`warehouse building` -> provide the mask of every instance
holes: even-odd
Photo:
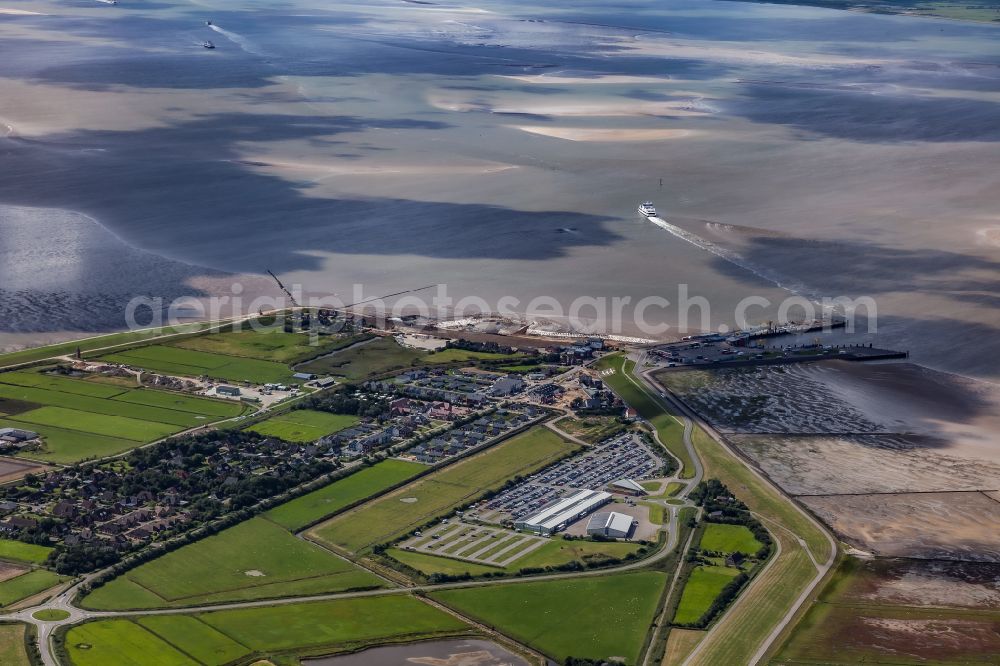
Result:
[[[613,538],[627,538],[631,532],[634,522],[632,517],[621,513],[613,512],[600,512],[594,514],[588,522],[587,529],[587,533],[592,536],[596,535]]]
[[[610,501],[612,496],[609,492],[590,490],[581,490],[570,496],[551,503],[536,513],[515,524],[515,528],[540,534],[548,535],[563,529],[568,525],[576,520],[589,514]]]

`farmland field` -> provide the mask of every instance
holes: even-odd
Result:
[[[453,617],[410,596],[392,596],[281,605],[277,606],[208,612],[195,615],[149,616],[136,621],[117,619],[89,622],[71,628],[66,635],[67,649],[73,666],[187,666],[194,663],[212,666],[240,658],[254,651],[262,653],[314,648],[348,649],[389,639],[402,640],[454,634],[467,629],[466,625]]]
[[[700,545],[702,549],[727,553],[739,552],[746,555],[754,555],[763,546],[748,528],[742,525],[733,525],[713,523],[706,523],[704,532],[702,536]]]
[[[484,352],[452,348],[433,352],[426,357],[425,362],[433,364],[440,364],[454,362],[481,360],[494,360],[507,359],[514,361],[524,356],[519,354],[505,354],[494,352]]]
[[[188,396],[172,392],[160,391],[149,389],[136,389],[114,397],[116,401],[145,405],[208,416],[227,418],[237,416],[243,411],[243,407],[238,403],[227,400],[219,400],[201,397]]]
[[[20,623],[2,623],[0,627],[0,664],[7,666],[32,666],[25,649],[25,625]]]
[[[83,460],[118,454],[134,448],[142,443],[134,440],[111,437],[73,430],[18,421],[11,419],[0,419],[0,427],[11,427],[32,430],[42,435],[45,441],[43,450],[31,450],[20,452],[19,456],[49,462],[67,464]]]
[[[8,606],[16,602],[44,591],[67,579],[55,573],[44,569],[37,569],[10,579],[0,582],[0,606]]]
[[[170,344],[170,346],[196,351],[232,356],[245,357],[287,363],[291,363],[332,351],[356,342],[361,336],[345,336],[341,337],[319,336],[316,345],[311,345],[311,336],[307,333],[288,333],[280,329],[231,331],[190,337]]]
[[[263,435],[276,437],[293,442],[310,442],[357,424],[359,420],[358,416],[337,414],[311,410],[301,409],[288,412],[270,418],[254,425],[247,429]]]
[[[331,515],[348,506],[414,476],[427,469],[424,465],[393,459],[388,459],[363,469],[335,482],[278,506],[266,512],[264,517],[291,531],[295,531]]]
[[[185,654],[140,626],[128,620],[113,619],[86,623],[71,628],[66,637],[66,645],[70,660],[74,666],[107,666],[111,664],[118,666],[188,666],[192,662]]]
[[[72,463],[91,458],[113,455],[182,430],[240,414],[244,407],[237,404],[149,389],[114,386],[78,379],[25,371],[0,374],[0,400],[15,401],[19,406],[16,413],[0,422],[4,426],[21,428],[36,431],[43,435],[44,445],[40,450],[25,450],[21,455],[28,458],[59,463]]]
[[[26,543],[14,540],[6,539],[0,539],[0,559],[40,564],[44,562],[48,556],[54,549],[50,547]]]
[[[298,366],[299,371],[320,374],[330,374],[345,377],[353,381],[394,369],[402,369],[427,356],[427,352],[402,347],[391,337],[382,337],[368,342],[364,342],[343,350]]]
[[[223,664],[248,654],[250,649],[195,618],[187,615],[164,615],[142,617],[137,621],[140,626],[172,645],[182,646],[185,652],[204,664]]]
[[[46,406],[17,415],[18,420],[27,423],[52,426],[71,425],[73,429],[105,436],[117,436],[139,442],[150,441],[164,437],[179,429],[168,424],[151,422],[129,417],[98,414],[60,407]]]
[[[16,386],[0,382],[0,397],[10,398],[42,406],[55,406],[83,411],[98,415],[120,416],[179,426],[192,426],[204,423],[204,419],[199,419],[197,414],[186,411],[126,402],[115,397],[106,398],[42,388]],[[92,384],[101,388],[112,388],[120,394],[126,393],[129,389]],[[68,380],[74,383],[91,384],[75,380]],[[152,391],[152,389],[134,389],[134,391]],[[20,420],[26,412],[21,412],[17,415]]]
[[[697,566],[692,571],[685,586],[673,620],[674,624],[692,624],[697,622],[709,608],[725,586],[740,573],[739,569],[716,566]]]
[[[197,377],[203,375],[213,378],[231,381],[248,381],[254,383],[299,383],[288,366],[278,362],[198,351],[163,345],[154,345],[116,353],[101,357],[106,361],[125,364],[163,373]]]
[[[432,474],[360,508],[340,515],[310,530],[309,536],[321,542],[356,554],[377,544],[390,542],[419,526],[481,495],[488,490],[502,486],[508,478],[518,475],[525,475],[543,467],[576,448],[550,430],[540,425],[471,457]]]
[[[596,659],[621,656],[631,665],[637,662],[666,580],[666,575],[658,572],[640,572],[595,577],[449,590],[431,593],[431,597],[500,630],[538,650],[561,663],[569,656]]]
[[[308,542],[296,538],[282,528],[262,518],[253,518],[212,536],[183,547],[144,564],[92,592],[83,601],[88,607],[105,610],[138,609],[162,607],[179,607],[209,603],[322,593],[381,586],[381,581],[372,575]]]

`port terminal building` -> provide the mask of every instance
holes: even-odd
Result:
[[[598,535],[611,538],[627,538],[634,524],[634,519],[628,515],[616,512],[600,512],[592,515],[588,522],[587,529],[587,533],[592,536]]]
[[[555,501],[535,513],[514,524],[517,529],[544,535],[549,535],[564,529],[571,523],[591,513],[611,501],[612,495],[608,492],[592,490],[581,490],[569,496]]]

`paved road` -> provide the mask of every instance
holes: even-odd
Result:
[[[736,460],[745,467],[765,485],[772,489],[783,498],[820,531],[826,538],[830,546],[830,555],[824,563],[817,562],[815,558],[800,536],[768,519],[761,521],[770,524],[772,529],[780,527],[791,534],[803,547],[817,569],[817,574],[804,589],[791,608],[762,643],[755,654],[746,663],[751,666],[759,663],[816,588],[829,572],[836,558],[837,544],[829,531],[810,514],[804,510],[758,470],[747,462],[713,427],[685,404],[675,397],[651,375],[655,368],[642,373],[643,380],[659,395],[667,395],[666,399],[677,412],[698,426],[721,446]],[[714,633],[723,625],[723,620],[719,620],[711,629],[684,661],[682,666],[688,666],[698,655]],[[775,538],[776,551],[766,568],[753,578],[755,582],[762,579],[761,575],[776,562],[781,553],[780,542]],[[747,589],[740,596],[737,602],[748,597]]]
[[[679,507],[663,504],[671,509],[667,540],[664,546],[649,558],[606,569],[448,583],[440,584],[305,596],[171,609],[160,609],[128,612],[83,610],[72,605],[72,600],[78,588],[86,579],[64,591],[50,601],[8,616],[37,626],[39,638],[39,646],[45,666],[60,666],[52,646],[52,635],[57,628],[93,619],[130,616],[182,614],[219,610],[261,607],[330,600],[359,598],[478,587],[534,581],[545,581],[606,575],[613,572],[623,572],[644,568],[667,557],[678,546]],[[712,430],[661,387],[650,375],[648,370],[639,374],[647,385],[643,387],[633,376],[626,375],[629,380],[652,395],[653,399],[675,416],[684,426],[683,441],[695,469],[695,474],[676,497],[683,500],[703,478],[704,470],[695,450],[691,437],[696,423],[712,434]],[[832,556],[808,589],[804,591],[798,602],[768,638],[750,663],[756,663],[762,656],[792,618],[794,614],[832,565]],[[34,618],[33,613],[43,609],[57,609],[67,611],[71,616],[62,621],[44,622]],[[645,352],[637,352],[635,357],[637,372],[641,371],[646,359]],[[666,447],[654,429],[654,437],[660,445]],[[548,427],[561,432],[549,422]],[[671,588],[676,584],[676,572]]]

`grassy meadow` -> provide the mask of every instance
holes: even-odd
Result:
[[[428,352],[420,350],[402,347],[391,337],[381,337],[368,342],[364,342],[343,350],[298,366],[299,371],[317,374],[331,374],[351,380],[357,380],[396,369],[402,369],[410,366],[428,356]]]
[[[265,383],[301,383],[293,377],[293,371],[285,364],[273,361],[193,350],[167,345],[152,345],[114,353],[102,357],[105,361],[123,364],[172,375],[196,377],[205,376],[219,380],[238,382],[244,381],[258,384]]]
[[[339,414],[303,409],[288,412],[275,416],[253,425],[248,430],[267,436],[277,437],[284,440],[294,442],[311,442],[357,424],[360,419],[356,416]]]
[[[240,414],[244,406],[235,403],[144,388],[131,388],[82,379],[50,375],[32,371],[17,371],[0,374],[1,426],[32,430],[44,436],[43,449],[23,451],[22,457],[63,464],[120,453],[145,443],[151,442],[183,430]]]
[[[371,574],[309,542],[296,538],[283,528],[262,518],[257,517],[169,553],[129,571],[87,595],[82,602],[88,607],[101,610],[117,610],[188,606],[223,602],[336,592],[351,589],[381,587],[382,581]]]
[[[0,664],[7,666],[32,666],[25,648],[25,636],[26,626],[21,623],[1,623],[0,628]]]
[[[291,531],[297,531],[317,521],[332,515],[344,508],[415,476],[428,468],[424,465],[393,459],[387,459],[372,466],[364,468],[342,479],[278,506],[264,513],[263,517]]]
[[[692,570],[683,590],[682,595],[673,619],[675,624],[689,624],[697,622],[710,607],[724,587],[740,573],[739,569],[717,566],[697,566]]]
[[[188,615],[149,616],[135,619],[108,619],[89,622],[72,627],[65,634],[66,649],[73,666],[215,666],[256,653],[261,655],[274,652],[322,649],[332,651],[352,649],[389,640],[403,641],[464,632],[469,627],[452,616],[410,596],[390,596],[290,604],[267,607],[224,610]]]
[[[740,553],[751,556],[758,552],[763,546],[746,526],[711,523],[706,523],[704,531],[701,538],[700,547],[705,550],[717,551],[727,553]]]
[[[44,591],[68,579],[53,572],[43,569],[34,569],[13,578],[0,582],[0,607],[5,607]]]
[[[54,548],[46,546],[36,545],[10,539],[4,539],[0,538],[0,560],[5,560],[35,564],[41,564],[45,562],[47,558]]]
[[[569,656],[599,660],[611,657],[623,657],[629,665],[637,663],[667,578],[662,572],[642,572],[551,581],[542,581],[432,592],[430,596],[538,650],[561,664]]]

